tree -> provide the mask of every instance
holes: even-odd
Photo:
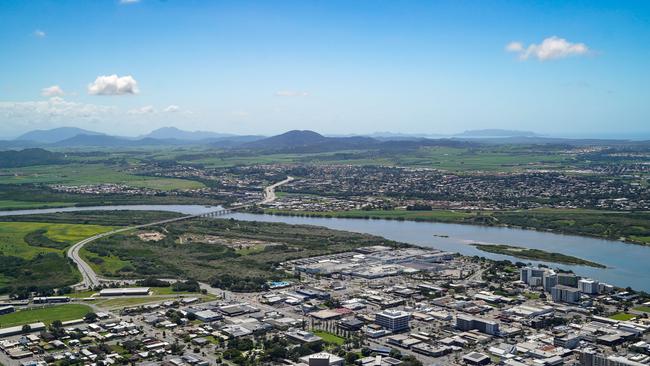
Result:
[[[95,322],[98,318],[97,314],[93,312],[89,312],[84,316],[84,320],[89,323]]]
[[[402,366],[423,366],[422,362],[418,360],[413,356],[409,355],[408,355],[402,358]]]
[[[400,359],[402,358],[402,355],[400,351],[396,349],[391,349],[389,356],[393,358]]]
[[[353,352],[348,352],[345,356],[345,360],[347,364],[354,364],[357,359],[359,359],[359,357],[357,353]]]
[[[23,333],[27,333],[31,331],[31,326],[27,324],[25,324],[24,326],[23,324],[22,331]]]
[[[185,346],[178,343],[178,340],[171,345],[171,349],[172,354],[177,355],[181,354]]]

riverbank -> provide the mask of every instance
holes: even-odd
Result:
[[[472,243],[471,245],[483,251],[496,254],[506,255],[518,258],[562,264],[577,265],[581,265],[599,268],[606,268],[606,266],[601,264],[576,257],[559,253],[545,251],[537,249],[532,249],[502,244],[488,244]]]
[[[376,210],[328,211],[324,212],[298,211],[267,209],[262,212],[267,214],[287,216],[333,218],[378,219],[406,221],[431,222],[478,225],[500,227],[508,227],[598,238],[612,240],[623,241],[632,244],[650,246],[650,212],[627,212],[574,209],[542,209],[502,211],[433,210],[429,211],[385,210]]]

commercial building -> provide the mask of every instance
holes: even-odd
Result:
[[[376,323],[384,328],[395,332],[403,330],[410,328],[409,327],[410,314],[406,312],[402,311],[394,310],[384,310],[376,314],[375,323]]]
[[[574,304],[580,302],[581,293],[579,289],[571,287],[561,285],[557,285],[551,289],[551,295],[554,302],[563,302],[570,303]]]
[[[591,279],[580,279],[578,282],[578,287],[582,293],[589,294],[597,294],[599,291],[599,282]]]
[[[499,334],[499,324],[496,322],[491,320],[479,318],[467,315],[461,314],[456,317],[456,328],[465,331],[474,330],[474,329],[486,334],[495,335]]]
[[[617,356],[613,355],[609,356],[597,353],[594,349],[586,349],[579,353],[579,361],[581,366],[647,366],[647,364],[631,360],[621,356]]]
[[[300,358],[300,361],[310,366],[344,366],[344,359],[338,356],[325,352],[321,352],[319,353],[313,354],[306,356]]]
[[[552,288],[556,286],[558,283],[558,278],[556,272],[551,270],[549,270],[544,273],[542,281],[542,283],[545,292],[550,292]]]
[[[577,287],[578,283],[579,277],[572,273],[558,273],[557,275],[558,285],[566,286],[571,287]]]
[[[537,286],[542,283],[542,279],[546,270],[546,269],[535,268],[531,267],[525,267],[520,269],[520,280],[524,283],[528,284],[532,286]]]
[[[491,361],[490,357],[484,354],[476,352],[471,352],[471,353],[464,355],[462,359],[466,364],[473,365],[486,365],[490,363]]]
[[[145,296],[149,295],[150,289],[149,287],[138,287],[136,288],[112,288],[102,289],[100,292],[100,296]]]

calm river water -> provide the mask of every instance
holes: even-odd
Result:
[[[324,226],[329,228],[378,235],[393,240],[420,246],[456,252],[466,255],[477,255],[495,259],[508,259],[514,261],[531,262],[511,257],[483,252],[468,244],[478,242],[483,243],[506,244],[561,253],[586,259],[608,266],[604,269],[581,266],[574,266],[545,263],[550,266],[573,270],[578,274],[623,287],[630,286],[635,289],[650,291],[650,247],[628,244],[624,242],[511,228],[489,227],[470,225],[382,220],[319,218],[264,215],[240,213],[235,213],[220,217],[251,221],[278,222]],[[178,212],[186,214],[198,214],[213,211],[218,208],[198,205],[124,205],[119,206],[70,207],[13,211],[0,211],[0,216],[94,210],[153,210]],[[441,235],[449,237],[433,236]]]

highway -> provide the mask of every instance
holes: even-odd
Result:
[[[68,249],[67,254],[68,258],[75,262],[83,278],[81,282],[74,287],[91,288],[100,285],[101,280],[89,264],[82,259],[79,253],[82,247],[88,243],[118,233],[153,226],[191,219],[202,216],[203,214],[197,215],[190,215],[134,226],[125,227],[100,234],[84,239],[76,243]],[[264,188],[264,198],[258,204],[267,204],[272,202],[277,198],[274,189],[295,179],[289,176],[287,179]],[[237,209],[244,208],[248,206],[238,206]]]
[[[264,196],[263,200],[258,203],[261,204],[268,204],[272,202],[277,198],[275,193],[275,189],[280,186],[288,183],[294,180],[294,178],[289,176],[284,180],[267,187],[264,190]]]

